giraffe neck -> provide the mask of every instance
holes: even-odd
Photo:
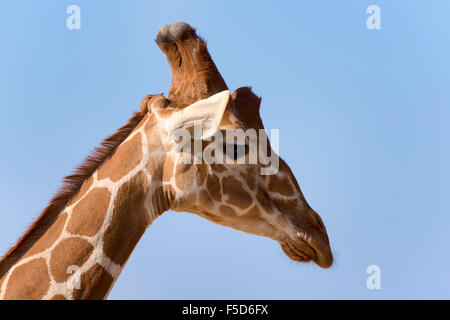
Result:
[[[145,129],[148,118],[132,132],[129,136],[83,185],[78,193],[59,214],[50,227],[8,271],[0,280],[0,298],[5,299],[101,299],[106,298],[138,241],[155,218],[168,209],[169,201],[162,186],[162,170],[164,155],[156,135],[152,136],[150,144],[148,133]]]

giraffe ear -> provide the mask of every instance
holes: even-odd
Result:
[[[185,129],[189,130],[198,125],[201,126],[201,137],[197,137],[195,138],[207,139],[212,136],[218,130],[226,108],[229,102],[232,102],[230,91],[225,90],[206,99],[200,100],[187,107],[176,112],[169,117],[163,124],[166,132],[171,136],[177,129]]]
[[[256,95],[252,92],[251,87],[241,87],[236,90],[232,95],[232,97],[239,119],[246,124],[250,128],[257,129],[264,129],[264,126],[260,116],[260,110],[261,98]]]

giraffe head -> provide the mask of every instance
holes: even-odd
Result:
[[[333,260],[326,229],[319,215],[308,205],[290,169],[271,147],[259,114],[260,100],[248,87],[240,88],[231,94],[207,51],[205,42],[196,35],[195,30],[185,23],[177,23],[171,26],[164,26],[159,30],[156,42],[166,55],[172,69],[172,83],[167,99],[162,95],[146,96],[141,105],[141,112],[134,115],[127,124],[106,140],[70,175],[38,219],[0,261],[0,298],[102,298],[106,296],[145,229],[157,216],[167,210],[185,211],[197,214],[216,223],[246,232],[271,238],[279,242],[283,250],[291,259],[304,262],[313,261],[322,267],[329,267]]]
[[[156,42],[165,54],[172,69],[172,85],[167,99],[161,95],[146,97],[140,107],[152,118],[148,135],[155,137],[151,143],[158,141],[163,164],[161,172],[163,202],[167,209],[194,213],[216,223],[246,232],[271,238],[279,242],[283,250],[291,259],[302,262],[313,261],[322,267],[329,267],[333,260],[326,229],[319,215],[308,205],[290,168],[271,148],[259,113],[260,99],[247,87],[239,88],[231,95],[226,85],[207,51],[205,42],[197,36],[195,30],[186,23],[176,23],[170,26],[162,26],[158,32]],[[230,137],[237,133],[247,133],[243,140],[226,139],[231,131]],[[273,162],[261,161],[261,152],[269,155]]]

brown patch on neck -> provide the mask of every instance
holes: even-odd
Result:
[[[4,299],[8,300],[23,299],[23,297],[27,297],[27,299],[34,300],[42,299],[50,285],[50,278],[47,272],[47,266],[44,258],[40,258],[26,263],[16,268],[11,275],[8,283],[8,287],[5,292]]]
[[[45,235],[45,237],[42,237],[36,241],[26,253],[23,257],[25,258],[43,251],[51,247],[59,237],[63,231],[64,227],[68,215],[65,211],[64,213],[60,214],[54,223],[50,226]]]
[[[144,172],[139,172],[127,182],[122,185],[117,192],[115,200],[112,219],[105,233],[103,240],[103,251],[111,260],[120,265],[124,265],[140,238],[144,233],[149,222],[149,218],[147,212],[146,203],[148,191],[148,182]]]
[[[73,234],[88,236],[93,236],[98,233],[104,221],[111,195],[107,188],[97,188],[90,191],[85,198],[82,199],[73,210],[73,213],[67,225],[67,231]]]
[[[73,294],[73,298],[77,300],[96,300],[105,299],[110,289],[114,282],[113,278],[103,267],[96,263],[93,267],[86,272],[81,275],[80,282],[80,289],[75,289]]]
[[[53,277],[56,282],[65,282],[71,274],[68,271],[69,266],[78,266],[80,267],[84,265],[94,250],[94,246],[87,240],[80,238],[67,238],[58,243],[58,245],[51,251],[50,266],[50,271]]]
[[[99,181],[108,177],[111,181],[116,182],[127,174],[138,165],[142,158],[142,139],[140,134],[137,134],[130,140],[123,143],[121,147],[114,154],[116,161],[109,161],[102,165],[97,172],[97,177]]]
[[[5,274],[31,247],[37,240],[43,236],[69,202],[79,191],[82,185],[128,136],[144,117],[146,113],[136,112],[128,121],[125,125],[120,128],[112,135],[101,142],[100,147],[95,148],[73,172],[71,175],[64,177],[62,185],[57,192],[52,198],[47,206],[40,215],[17,242],[0,260],[0,278],[2,278]]]

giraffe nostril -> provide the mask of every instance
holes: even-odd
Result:
[[[322,230],[323,231],[325,232],[326,230],[325,226],[321,218],[319,218],[321,217],[317,215],[316,218],[320,227]]]
[[[312,209],[311,208],[311,213],[315,222],[316,222],[322,232],[326,233],[326,228],[323,221],[317,212],[316,212]]]

